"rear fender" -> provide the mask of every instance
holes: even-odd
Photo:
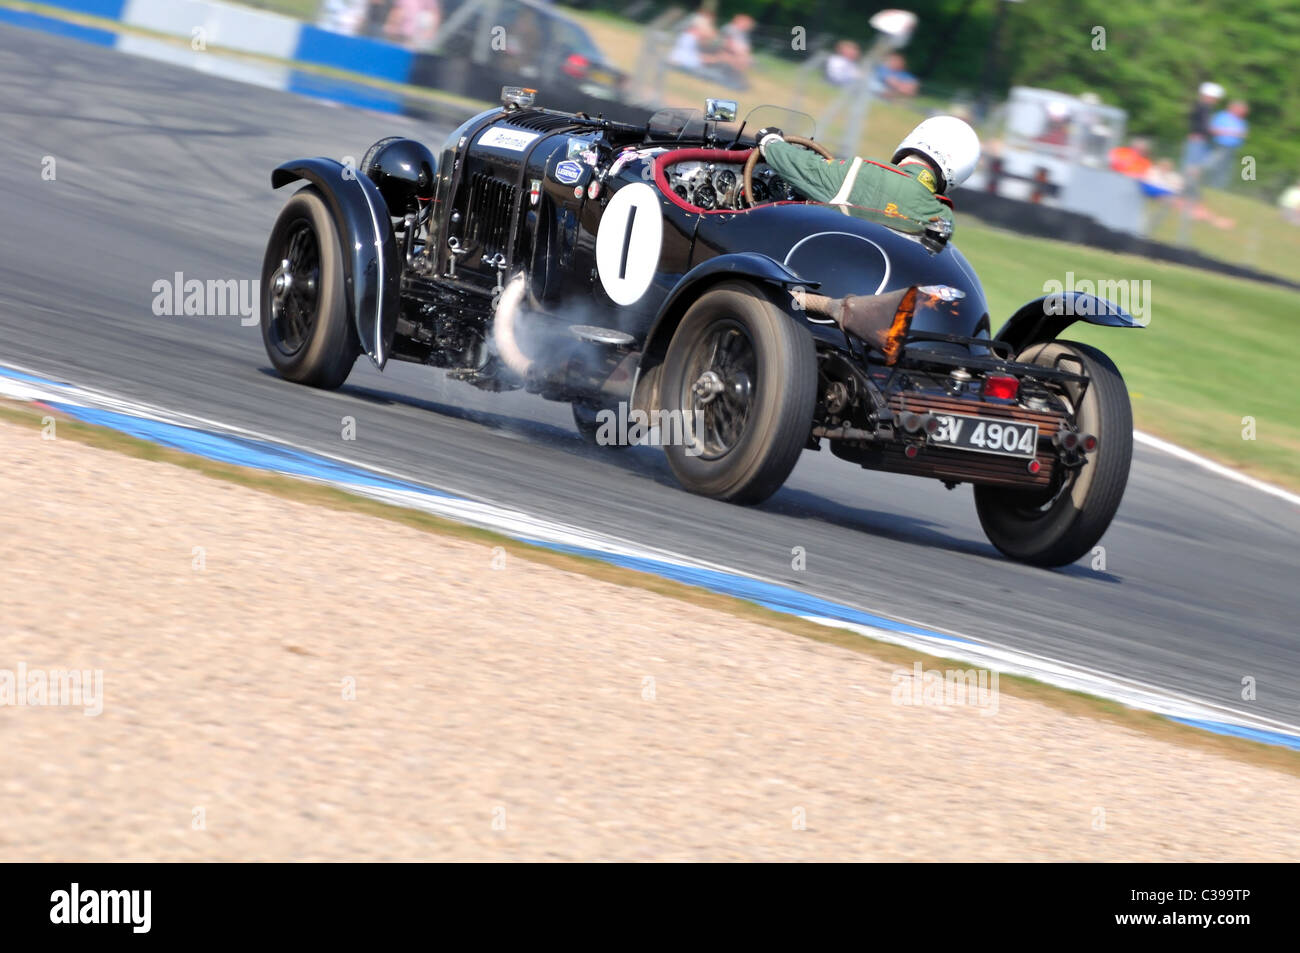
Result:
[[[1050,294],[1024,304],[999,330],[994,340],[1008,342],[1012,347],[1012,352],[1018,354],[1029,346],[1053,340],[1063,331],[1078,320],[1097,325],[1122,328],[1140,328],[1146,325],[1109,300],[1090,294],[1072,290]]]
[[[379,370],[384,367],[390,352],[398,314],[401,262],[387,206],[374,183],[355,169],[332,159],[319,157],[293,160],[278,167],[272,172],[272,186],[277,189],[294,181],[307,180],[320,192],[330,210],[340,236],[349,315],[354,322],[362,348]]]

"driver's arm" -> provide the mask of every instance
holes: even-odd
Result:
[[[769,138],[761,148],[764,160],[778,174],[793,186],[797,192],[816,202],[828,202],[836,195],[848,172],[850,166],[841,160],[827,160],[808,150],[775,138]]]

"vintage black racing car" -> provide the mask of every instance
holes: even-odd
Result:
[[[758,503],[780,488],[803,450],[822,450],[866,468],[973,484],[977,513],[991,542],[1008,557],[1046,566],[1068,564],[1093,548],[1115,515],[1127,480],[1132,448],[1131,411],[1124,382],[1110,359],[1090,346],[1056,339],[1075,320],[1127,328],[1138,323],[1112,303],[1071,291],[1030,300],[993,334],[981,284],[941,221],[916,234],[847,214],[841,207],[807,202],[765,164],[753,143],[759,126],[780,126],[788,140],[825,154],[801,116],[763,106],[737,125],[735,104],[711,99],[705,112],[667,109],[642,126],[534,107],[532,90],[507,88],[502,107],[475,115],[451,133],[438,156],[416,140],[389,137],[372,145],[358,169],[327,158],[294,159],[273,171],[273,187],[303,181],[274,224],[262,268],[261,326],[267,353],[280,375],[327,389],[340,386],[362,352],[381,370],[390,359],[431,365],[488,391],[519,388],[572,404],[579,431],[598,441],[612,420],[652,420],[677,479],[692,492],[740,503]]]

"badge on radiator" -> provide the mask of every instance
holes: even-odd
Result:
[[[573,185],[582,177],[584,169],[583,165],[576,161],[570,160],[566,160],[559,163],[555,170],[555,176],[556,180],[565,185]]]

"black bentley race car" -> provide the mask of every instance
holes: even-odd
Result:
[[[641,126],[536,108],[531,90],[506,89],[502,107],[473,116],[451,133],[438,155],[414,139],[386,138],[372,145],[358,169],[324,157],[293,160],[273,170],[273,187],[305,182],[284,207],[270,235],[262,272],[261,329],[271,363],[289,380],[326,388],[340,387],[362,352],[381,370],[390,359],[432,365],[469,384],[492,391],[521,388],[571,405],[580,432],[599,443],[626,444],[625,421],[650,421],[679,482],[692,492],[739,503],[759,503],[780,488],[804,450],[822,450],[865,468],[972,484],[980,522],[994,546],[1011,558],[1048,567],[1070,563],[1094,547],[1117,510],[1128,476],[1132,447],[1131,411],[1123,379],[1105,353],[1056,337],[1075,321],[1135,328],[1134,318],[1109,302],[1071,291],[1030,300],[993,333],[980,282],[941,221],[921,232],[907,232],[805,199],[762,161],[754,137],[760,126],[782,127],[786,140],[827,155],[802,116],[764,106],[737,125],[735,104],[710,99],[707,110],[664,110]]]

